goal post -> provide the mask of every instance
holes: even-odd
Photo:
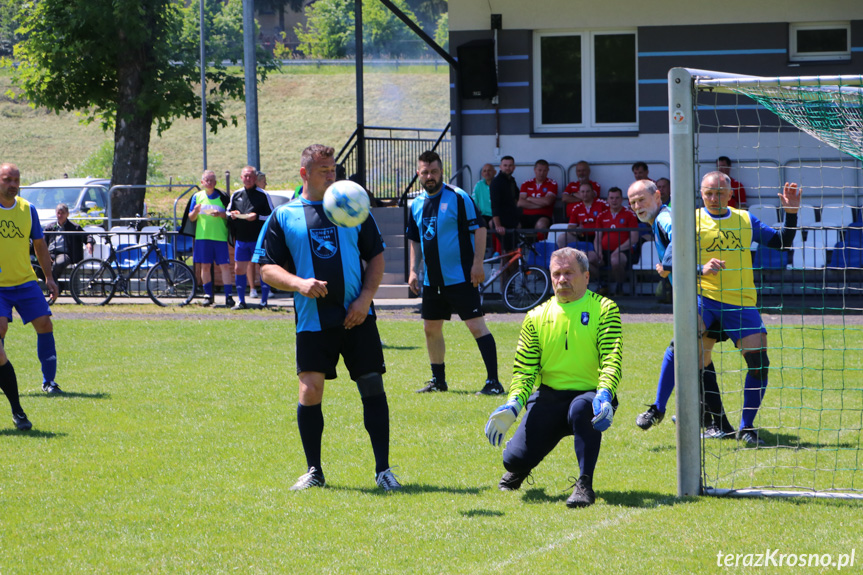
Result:
[[[668,73],[670,159],[671,163],[674,279],[673,287],[677,434],[678,495],[794,496],[863,498],[863,330],[860,319],[863,308],[863,168],[863,76],[811,76],[766,78],[676,67]],[[696,269],[699,250],[695,214],[700,202],[700,178],[715,169],[717,158],[731,157],[733,185],[746,192],[749,214],[778,229],[784,214],[777,196],[786,181],[799,183],[803,192],[794,243],[778,251],[753,243],[751,271],[758,297],[757,307],[765,321],[770,365],[755,423],[766,445],[755,448],[732,439],[702,438]],[[725,411],[735,429],[743,416],[744,389],[752,390],[740,352],[729,342],[716,344],[712,354]]]

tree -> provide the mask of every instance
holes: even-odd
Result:
[[[105,130],[114,129],[112,184],[142,185],[146,183],[150,136],[154,123],[160,136],[176,119],[200,117],[201,104],[196,85],[200,80],[198,38],[184,26],[184,13],[198,10],[197,4],[186,8],[182,0],[40,0],[26,5],[21,14],[24,39],[16,46],[15,55],[19,62],[13,81],[33,105],[56,111],[81,111],[86,122],[99,121]],[[243,77],[230,74],[218,59],[207,66],[208,98],[207,119],[211,131],[238,122],[235,116],[226,117],[223,105],[224,99],[242,99],[244,94]],[[143,192],[127,190],[116,193],[112,201],[115,217],[129,217],[142,212]],[[274,64],[261,54],[259,71],[263,80]],[[219,0],[210,0],[208,14],[221,11]],[[242,0],[231,0],[224,9],[237,4]]]
[[[0,57],[7,56],[11,56],[14,44],[21,38],[15,33],[19,26],[18,15],[23,0],[0,0]]]
[[[305,27],[297,24],[295,31],[300,42],[300,49],[307,57],[318,58],[341,58],[354,53],[354,0],[318,0],[306,8],[307,21]],[[381,3],[374,0],[364,0],[363,5],[363,32],[364,52],[370,55],[411,55],[423,50],[420,42],[409,28]],[[393,0],[393,3],[409,17],[415,19],[414,15],[404,0]]]

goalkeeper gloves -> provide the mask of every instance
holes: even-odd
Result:
[[[518,401],[514,400],[510,401],[499,407],[491,414],[485,427],[485,433],[489,441],[492,446],[499,446],[508,430],[515,421],[522,407]]]
[[[593,426],[597,431],[604,432],[610,427],[613,421],[614,410],[611,404],[612,398],[608,390],[603,388],[598,390],[592,404],[594,417],[591,421]]]

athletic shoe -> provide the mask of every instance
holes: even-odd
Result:
[[[226,296],[225,301],[225,306],[229,308],[233,308],[234,305],[235,307],[235,300],[230,296]]]
[[[207,296],[201,305],[204,307],[208,307],[214,305],[215,302],[214,297],[211,297]]]
[[[424,387],[416,391],[417,393],[440,392],[444,392],[448,390],[448,386],[446,382],[438,383],[435,378],[433,378],[426,382]]]
[[[51,381],[52,382],[44,382],[42,385],[42,390],[50,395],[60,395],[64,393],[62,391],[59,387],[55,382]]]
[[[636,421],[637,426],[644,430],[647,430],[653,426],[660,424],[664,417],[665,412],[661,411],[654,405],[650,405],[647,411],[637,416]]]
[[[32,427],[32,423],[28,419],[25,413],[22,411],[17,414],[13,412],[12,415],[13,421],[18,430],[25,431],[29,431]]]
[[[595,501],[595,494],[592,488],[592,477],[583,474],[573,485],[574,489],[571,495],[566,501],[566,506],[570,508],[579,508],[591,506]]]
[[[726,433],[721,430],[718,426],[714,425],[708,426],[702,431],[701,436],[702,439],[721,439],[725,437]]]
[[[258,293],[253,287],[250,291],[249,296],[253,298],[257,298],[258,297]]]
[[[246,303],[244,302],[240,302],[230,308],[232,309],[230,310],[244,310],[249,309]]]
[[[299,477],[297,481],[289,490],[303,490],[315,487],[325,487],[326,484],[323,472],[315,467],[310,467],[307,473]]]
[[[741,429],[736,432],[736,437],[738,441],[744,442],[747,446],[751,446],[755,447],[764,446],[765,442],[760,438],[757,430],[752,428],[744,428],[746,429]]]
[[[515,491],[519,489],[524,481],[527,480],[529,485],[533,483],[529,472],[523,473],[506,472],[499,481],[498,488],[502,491]]]
[[[486,380],[484,387],[474,395],[501,395],[505,393],[505,390],[501,384],[496,380]]]
[[[377,486],[382,488],[385,492],[400,491],[402,488],[391,468],[389,468],[375,475],[375,481]]]

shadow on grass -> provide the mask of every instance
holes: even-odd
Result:
[[[104,399],[111,399],[111,394],[106,392],[88,393],[64,391],[62,395],[50,395],[39,392],[33,392],[21,394],[21,397],[29,397],[42,398],[52,400],[66,398]]]
[[[826,441],[828,442],[815,443],[807,441],[801,441],[799,436],[782,433],[773,433],[762,430],[759,435],[764,441],[766,447],[774,447],[798,449],[814,449],[837,448],[856,449],[858,445],[849,441],[838,442]]]
[[[419,346],[413,345],[393,345],[382,343],[382,348],[392,350],[415,350],[419,349]]]
[[[28,431],[22,431],[15,429],[2,429],[0,432],[0,436],[12,436],[26,438],[51,439],[64,437],[68,434],[65,433],[58,433],[36,429],[32,429]]]
[[[377,487],[361,487],[334,486],[328,483],[327,489],[346,491],[352,491],[376,495],[385,496],[403,494],[442,493],[446,493],[462,495],[476,495],[483,491],[487,491],[491,487],[481,487],[457,488],[445,486],[422,484],[404,484],[402,490],[397,493],[386,492]]]
[[[639,508],[652,508],[667,505],[672,505],[691,500],[695,502],[696,498],[685,498],[681,499],[667,494],[645,491],[620,491],[596,490],[597,501],[603,501],[609,505]],[[571,490],[550,495],[540,488],[531,488],[522,494],[522,500],[526,503],[550,503],[563,502],[569,497]]]
[[[657,453],[662,452],[672,451],[676,450],[676,444],[665,444],[663,445],[659,445],[648,448],[648,451]]]
[[[468,518],[477,517],[500,517],[505,515],[505,513],[500,511],[491,510],[483,509],[473,509],[466,511],[459,511],[460,515]]]

